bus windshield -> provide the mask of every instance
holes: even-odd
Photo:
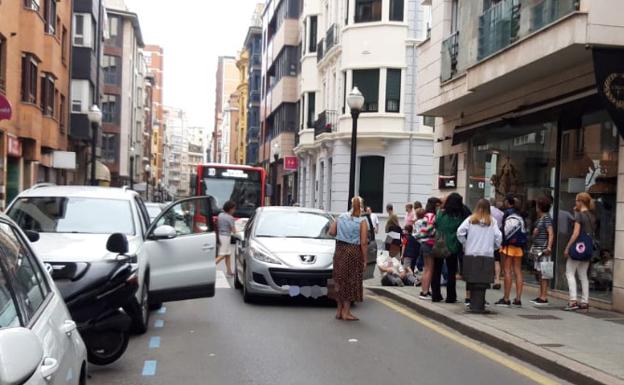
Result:
[[[236,210],[234,216],[240,218],[249,218],[261,204],[262,194],[260,182],[240,179],[218,178],[204,178],[202,186],[203,188],[203,194],[207,194],[213,196],[216,200],[218,207],[221,208],[226,201],[231,200],[236,204]]]

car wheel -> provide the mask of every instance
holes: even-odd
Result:
[[[238,290],[242,289],[243,286],[239,278],[239,276],[238,271],[239,273],[238,266],[238,253],[235,254],[234,263],[234,287],[237,291]]]
[[[243,283],[244,281],[243,290],[243,299],[245,303],[253,303],[254,298],[253,296],[248,290],[249,283],[247,279],[246,268],[244,268],[244,272]]]
[[[132,319],[132,332],[138,334],[143,334],[147,332],[149,325],[150,310],[149,297],[149,282],[145,279],[144,281],[141,294],[141,299],[140,304],[134,297],[132,300],[128,310],[126,309]]]

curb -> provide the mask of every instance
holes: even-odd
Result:
[[[397,302],[470,338],[483,343],[530,364],[546,372],[571,383],[581,385],[624,385],[624,380],[553,352],[519,338],[485,325],[476,323],[471,320],[460,321],[456,319],[457,315],[442,309],[438,310],[417,302],[404,295],[387,288],[377,287],[366,287],[369,291]]]

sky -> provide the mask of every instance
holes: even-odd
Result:
[[[235,56],[242,48],[257,0],[126,0],[129,10],[138,14],[140,24],[145,44],[161,45],[164,49],[164,105],[181,108],[187,112],[190,125],[207,127],[210,133],[214,124],[214,115],[217,60],[218,56]]]

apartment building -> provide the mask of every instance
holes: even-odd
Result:
[[[102,159],[111,172],[112,186],[130,185],[143,180],[143,150],[145,119],[145,79],[147,68],[142,51],[144,44],[138,17],[135,13],[129,11],[123,0],[105,0],[108,24],[102,60],[102,70],[104,74],[104,91],[101,106],[103,116]]]
[[[165,142],[165,168],[167,171],[164,175],[163,182],[166,192],[170,197],[183,196],[188,196],[190,185],[182,183],[183,168],[184,162],[188,163],[188,159],[182,159],[185,152],[185,143],[184,136],[185,130],[188,125],[186,113],[181,109],[170,107],[164,107],[164,116],[167,128],[165,132],[166,137]]]
[[[262,87],[260,117],[262,124],[259,156],[260,162],[267,169],[273,189],[272,204],[277,205],[290,203],[296,193],[296,174],[284,171],[284,159],[288,156],[292,156],[298,124],[299,107],[298,76],[300,72],[300,51],[299,18],[303,2],[299,0],[268,0],[265,5],[262,21],[263,36]]]
[[[164,52],[163,48],[157,45],[146,45],[143,50],[144,55],[147,68],[148,76],[152,79],[151,90],[152,117],[151,122],[152,127],[151,134],[151,177],[153,186],[157,186],[162,185],[163,174],[165,173],[163,156],[164,152],[164,133],[165,127],[163,97],[164,85],[163,81],[164,73]]]
[[[259,163],[260,123],[260,111],[262,68],[262,15],[265,5],[261,3],[256,6],[251,25],[247,33],[244,45],[244,49],[248,52],[249,59],[247,79],[248,87],[248,97],[247,126],[245,163],[251,165],[256,165]]]
[[[420,1],[386,0],[354,0],[339,2],[320,0],[306,0],[299,21],[301,33],[301,73],[299,85],[300,108],[297,145],[294,151],[299,159],[299,203],[304,206],[321,208],[334,212],[346,211],[348,202],[351,136],[353,122],[346,102],[348,94],[356,86],[366,99],[358,121],[356,180],[355,190],[376,213],[383,213],[387,204],[393,204],[400,214],[406,202],[425,201],[431,193],[433,140],[432,128],[416,115],[416,73],[420,60],[416,54],[416,46],[426,39],[427,34],[425,10]]]
[[[442,193],[457,191],[466,197],[471,206],[483,197],[499,204],[506,194],[512,194],[518,198],[531,223],[535,215],[535,200],[545,197],[553,202],[552,216],[556,226],[555,271],[554,288],[564,295],[566,289],[564,248],[569,239],[576,194],[586,191],[595,199],[598,222],[596,236],[600,244],[599,257],[590,267],[590,296],[594,306],[624,310],[624,208],[624,161],[621,137],[623,133],[621,84],[624,71],[624,23],[620,16],[624,11],[624,3],[616,0],[591,1],[585,0],[483,0],[477,1],[431,0],[432,20],[430,38],[418,46],[419,67],[417,92],[419,114],[436,117],[435,138],[436,189]]]
[[[236,58],[228,56],[222,56],[218,58],[218,63],[216,75],[215,106],[215,122],[211,141],[213,146],[211,150],[211,154],[212,160],[221,161],[223,149],[222,146],[222,133],[221,129],[224,111],[231,94],[235,92],[238,85],[239,77],[239,73],[236,64]]]
[[[104,8],[100,0],[74,0],[73,5],[73,28],[71,34],[72,57],[71,62],[71,115],[69,129],[69,146],[76,154],[77,162],[76,173],[70,182],[76,184],[107,184],[111,181],[109,169],[99,159],[101,155],[101,127],[94,128],[89,121],[87,114],[92,105],[100,106],[103,89],[103,78],[101,60],[104,26]],[[91,181],[92,155],[94,148],[96,157],[95,168],[95,181]]]
[[[237,87],[236,94],[238,97],[238,115],[236,125],[236,141],[231,143],[230,146],[235,146],[232,158],[234,164],[246,164],[248,116],[249,107],[248,105],[249,101],[248,96],[249,98],[249,52],[247,49],[243,49],[240,53],[236,64],[239,71],[239,83]]]

